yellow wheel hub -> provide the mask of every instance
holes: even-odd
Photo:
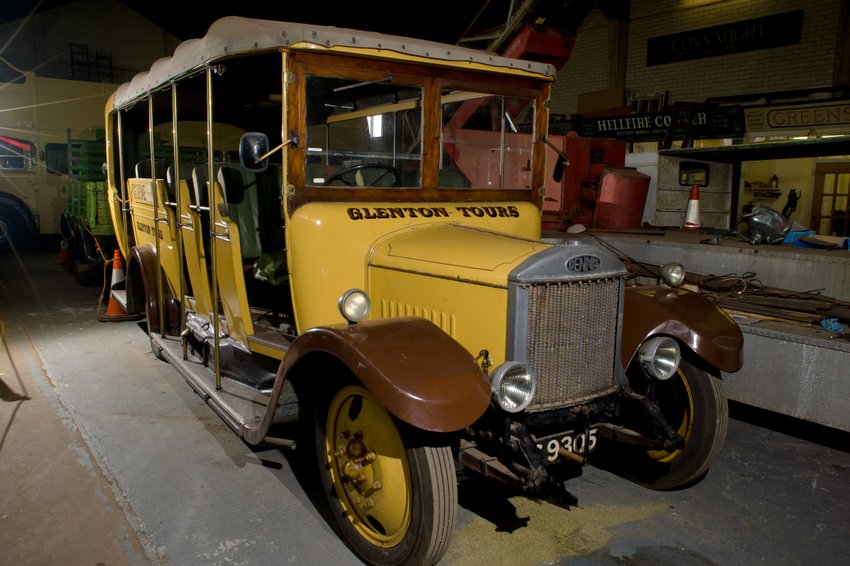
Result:
[[[410,525],[412,500],[410,490],[410,475],[404,445],[392,419],[385,409],[362,387],[349,386],[340,390],[334,397],[328,412],[325,441],[326,455],[335,491],[349,520],[362,537],[375,546],[390,547],[397,545],[404,537]]]
[[[683,409],[680,421],[675,431],[684,439],[686,445],[693,433],[694,421],[694,404],[693,395],[689,385],[680,368],[671,380],[677,380],[679,385],[681,385],[686,397],[686,403]],[[681,453],[681,449],[670,451],[648,451],[647,454],[652,458],[662,463],[666,463],[675,460]],[[676,423],[670,423],[676,427]]]

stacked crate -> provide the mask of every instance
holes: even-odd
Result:
[[[68,140],[68,169],[69,183],[65,184],[66,214],[77,222],[84,224],[93,235],[114,235],[108,204],[106,184],[104,178],[102,167],[105,160],[105,142],[100,139],[95,141],[81,140]]]
[[[93,235],[110,235],[114,234],[108,205],[106,183],[102,181],[95,182],[70,182],[65,185],[66,209],[66,214],[77,222],[84,224]]]

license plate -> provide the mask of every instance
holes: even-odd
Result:
[[[549,463],[553,463],[557,461],[561,458],[560,453],[562,449],[575,454],[585,454],[593,451],[597,446],[597,428],[591,428],[590,430],[577,433],[570,431],[539,438],[534,438],[537,448],[542,452]]]

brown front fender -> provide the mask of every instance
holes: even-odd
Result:
[[[625,293],[625,298],[621,349],[623,365],[627,367],[642,343],[653,335],[668,335],[677,339],[706,361],[721,370],[728,372],[738,371],[742,365],[743,334],[737,324],[724,312],[702,296],[687,290],[657,287],[628,287]]]
[[[284,382],[301,362],[317,355],[333,356],[347,367],[388,411],[403,421],[421,429],[436,432],[449,432],[459,430],[472,423],[482,415],[490,401],[490,387],[474,358],[457,342],[428,320],[413,317],[364,321],[354,326],[338,325],[314,328],[300,335],[290,346],[281,365],[272,395],[272,401],[278,398]],[[307,379],[322,379],[320,374]]]

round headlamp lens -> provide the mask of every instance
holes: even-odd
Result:
[[[350,289],[341,296],[338,304],[340,312],[347,322],[354,324],[363,320],[368,316],[370,310],[371,302],[366,292],[359,289]]]
[[[661,276],[663,281],[668,285],[672,287],[678,287],[685,281],[686,272],[683,264],[676,262],[672,262],[666,264],[661,267]]]
[[[660,380],[666,380],[673,376],[677,369],[681,358],[681,353],[678,344],[674,339],[665,337],[658,337],[645,342],[641,347],[638,353],[638,358],[644,369],[651,376]]]
[[[530,404],[536,390],[536,379],[532,371],[523,364],[516,362],[508,362],[498,367],[492,374],[491,383],[491,389],[496,403],[507,412],[514,413],[522,411]]]

